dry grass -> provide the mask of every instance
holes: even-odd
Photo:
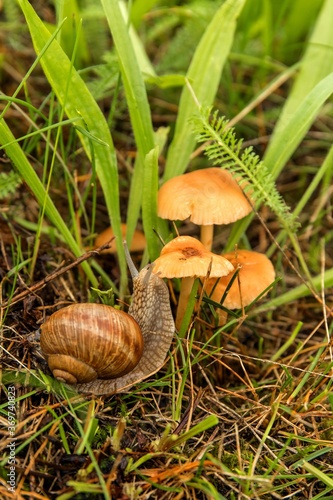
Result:
[[[230,498],[256,498],[287,498],[288,493],[303,498],[312,498],[326,488],[316,474],[303,466],[309,463],[306,457],[319,450],[326,450],[310,463],[330,478],[333,419],[330,393],[332,365],[331,349],[327,342],[327,323],[321,304],[312,298],[304,298],[271,312],[232,319],[221,332],[208,324],[213,318],[206,306],[194,323],[187,339],[174,341],[169,360],[155,379],[142,384],[125,394],[107,398],[85,399],[72,395],[56,384],[46,392],[42,373],[48,370],[38,354],[38,343],[27,337],[56,306],[68,304],[75,298],[86,299],[78,287],[79,279],[76,271],[72,270],[53,280],[41,290],[30,294],[8,310],[3,335],[3,349],[2,364],[4,380],[16,386],[17,406],[16,449],[18,480],[16,498],[51,498],[77,491],[75,498],[85,498],[85,494],[103,498],[101,480],[96,471],[97,463],[106,488],[114,498]],[[218,416],[218,425],[178,443],[174,440],[205,420],[210,415]],[[278,359],[272,362],[277,351],[285,346],[300,320],[303,324],[298,334]],[[31,386],[23,384],[30,371],[36,375]],[[2,258],[7,263],[11,257],[3,243]],[[48,256],[47,268],[55,268],[60,264]],[[8,441],[5,433],[0,447],[5,454]],[[285,269],[288,278],[282,285],[292,286],[292,275]],[[6,488],[3,484],[1,497],[8,498]],[[39,260],[37,269],[47,274]],[[15,380],[18,369],[21,383]],[[23,279],[19,289],[25,288]]]

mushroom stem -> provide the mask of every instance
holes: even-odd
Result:
[[[214,225],[212,224],[210,225],[201,225],[201,232],[200,239],[202,243],[208,251],[211,251],[213,242],[213,237]]]
[[[224,310],[220,309],[216,309],[216,313],[218,318],[218,326],[224,326],[227,322],[228,317],[228,313]]]
[[[176,328],[179,331],[186,311],[194,281],[196,279],[193,277],[183,277],[181,283],[180,292],[175,322]]]

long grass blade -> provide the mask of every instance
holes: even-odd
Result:
[[[236,27],[236,21],[244,5],[244,0],[227,0],[218,10],[203,35],[198,45],[187,73],[187,77],[201,106],[211,106],[215,97],[225,62],[229,54],[233,40]],[[187,166],[195,144],[195,139],[188,124],[189,119],[198,108],[188,88],[184,87],[181,96],[173,141],[170,146],[168,153],[164,176],[164,181],[184,172]]]
[[[331,20],[333,19],[333,2],[326,0],[317,19],[315,27],[300,65],[300,70],[295,82],[281,113],[266,153],[266,160],[270,158],[272,148],[275,149],[281,144],[282,140],[280,137],[293,114],[315,86],[324,78],[331,73],[333,65],[333,33]]]
[[[101,0],[117,52],[119,64],[132,126],[139,155],[138,161],[135,162],[135,172],[132,178],[132,183],[129,200],[128,204],[130,208],[130,215],[128,219],[128,228],[127,239],[131,240],[136,224],[142,201],[142,196],[138,196],[142,191],[142,180],[144,176],[144,163],[146,155],[154,148],[154,137],[150,110],[144,80],[132,42],[128,27],[121,10],[118,0]],[[145,221],[142,222],[147,225]]]
[[[308,131],[311,125],[316,118],[323,104],[331,95],[333,91],[333,73],[331,73],[321,80],[307,95],[293,113],[289,120],[279,132],[278,138],[273,140],[264,159],[265,163],[270,170],[274,178],[278,176],[287,162],[290,158]]]
[[[279,135],[279,141],[274,141],[274,145],[270,149],[269,154],[266,155],[264,162],[270,172],[273,179],[276,179],[304,137],[313,122],[316,118],[322,106],[331,95],[333,91],[333,72],[316,85],[295,111],[289,121]],[[250,215],[247,219],[236,223],[231,232],[226,251],[232,249],[240,240],[252,219]]]
[[[135,53],[136,59],[142,73],[145,73],[153,77],[156,76],[155,70],[145,50],[141,39],[131,23],[128,28],[128,33]],[[122,14],[126,23],[128,24],[128,14],[125,2],[120,0],[119,4]],[[133,10],[131,9],[131,15]]]
[[[265,155],[264,160],[274,179],[279,175],[307,132],[317,115],[322,105],[332,92],[329,90],[327,96],[322,99],[318,96],[321,92],[321,81],[323,87],[329,85],[328,81],[333,63],[333,33],[331,27],[331,21],[333,14],[333,3],[329,0],[325,0],[312,35],[307,45],[307,49],[300,63],[301,69],[293,88],[283,108]],[[245,232],[252,219],[251,215],[245,220],[236,223],[230,236],[227,248],[231,250]]]
[[[45,212],[47,216],[54,225],[63,236],[68,246],[76,256],[80,256],[82,252],[69,229],[51,199],[48,195],[42,183],[26,157],[23,151],[18,143],[13,141],[15,139],[3,118],[0,122],[0,142],[3,146],[7,155],[11,160],[26,183],[34,194],[40,206],[45,206]],[[93,286],[98,287],[98,282],[92,270],[87,262],[83,262],[81,265]]]
[[[142,190],[143,197],[142,198],[142,211],[144,231],[145,232],[150,260],[155,260],[159,254],[159,246],[157,237],[155,232],[158,226],[157,211],[158,174],[158,159],[159,149],[157,145],[153,150],[146,155],[145,162],[144,176]]]
[[[66,114],[70,118],[80,118],[82,128],[87,130],[92,135],[99,139],[100,143],[90,141],[88,136],[84,134],[78,134],[89,159],[93,151],[96,167],[96,171],[104,193],[106,203],[114,231],[120,242],[121,241],[119,195],[117,163],[113,143],[107,123],[103,114],[85,84],[56,40],[53,40],[48,49],[43,55],[40,61],[47,78],[64,109]],[[18,0],[24,14],[32,38],[36,53],[40,54],[44,47],[50,40],[51,35],[37,15],[27,0]],[[126,263],[122,246],[118,244],[118,254],[121,271],[122,287],[123,290],[127,282]]]
[[[321,276],[321,274],[314,277],[308,285],[304,283],[272,299],[263,305],[255,309],[252,313],[257,313],[274,308],[274,309],[283,305],[290,303],[299,299],[299,298],[311,295],[313,287],[317,291],[321,289],[322,285],[327,289],[333,287],[333,268],[326,270]]]
[[[58,25],[63,19],[69,18],[73,21],[70,23],[65,23],[58,39],[58,41],[70,59],[75,45],[76,45],[75,62],[75,67],[80,69],[83,65],[83,63],[89,61],[89,53],[85,37],[83,31],[78,28],[82,16],[80,10],[77,0],[68,0],[65,2],[57,0],[55,3],[57,14]]]

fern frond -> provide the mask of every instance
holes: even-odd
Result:
[[[1,199],[5,198],[8,194],[13,193],[16,191],[17,187],[21,184],[22,180],[18,174],[14,171],[12,171],[7,174],[8,173],[0,173],[0,199]]]
[[[196,138],[199,143],[206,143],[204,146],[205,152],[210,160],[215,164],[227,169],[237,176],[237,181],[244,192],[255,206],[265,202],[276,215],[283,227],[293,233],[300,224],[292,213],[277,189],[273,178],[268,170],[259,157],[253,152],[253,148],[249,147],[242,150],[243,139],[238,139],[233,128],[228,128],[228,120],[218,115],[218,110],[211,114],[211,108],[206,108],[192,118],[191,122]]]

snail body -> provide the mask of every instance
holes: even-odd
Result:
[[[127,313],[102,304],[73,304],[54,313],[41,327],[41,350],[55,378],[74,385],[80,393],[109,394],[121,391],[157,372],[163,364],[172,340],[175,329],[170,306],[169,291],[162,279],[152,273],[152,263],[138,272],[127,253],[128,264],[133,278],[133,294],[131,304]]]

